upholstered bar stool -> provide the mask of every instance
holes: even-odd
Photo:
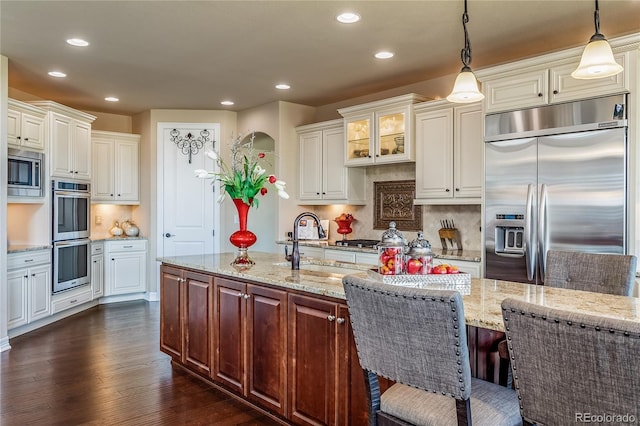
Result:
[[[550,308],[513,299],[507,299],[502,302],[503,317],[511,359],[511,366],[516,390],[518,394],[522,416],[526,424],[562,425],[591,423],[602,424],[634,424],[640,417],[640,369],[637,364],[640,351],[640,323],[571,312]]]
[[[474,425],[520,425],[521,421],[515,391],[507,388],[471,377],[462,295],[453,291],[420,289],[388,285],[354,276],[345,276],[343,282],[360,363],[364,371],[370,404],[369,411],[369,425],[470,425],[472,421]],[[382,376],[397,382],[380,396],[377,376]]]
[[[632,255],[610,254],[549,250],[547,254],[544,281],[545,286],[619,295],[628,296],[632,295],[635,283],[637,257]],[[498,350],[500,358],[500,384],[510,386],[508,349],[505,341],[501,341],[498,346]]]

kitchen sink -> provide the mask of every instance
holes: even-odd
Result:
[[[301,261],[300,266],[300,271],[307,271],[324,273],[333,274],[338,274],[345,275],[363,272],[367,269],[359,269],[356,267],[342,266],[342,264],[336,264],[312,263]],[[285,267],[291,269],[291,262],[279,262],[274,264],[274,266]]]

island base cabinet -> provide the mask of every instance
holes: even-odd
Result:
[[[161,350],[169,355],[175,360],[203,375],[210,376],[212,361],[211,346],[212,316],[211,311],[213,296],[213,276],[163,266],[161,270],[162,277],[161,294],[161,335]]]
[[[346,425],[367,424],[366,394],[362,370],[360,366],[350,325],[347,305],[294,294],[289,294],[289,419],[296,424],[305,425]]]
[[[215,309],[214,372],[213,379],[221,383],[261,406],[284,417],[286,405],[286,305],[287,301],[286,292],[222,278],[215,278]]]

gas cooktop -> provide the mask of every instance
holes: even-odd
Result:
[[[377,249],[377,245],[381,242],[379,240],[357,239],[352,240],[344,240],[336,241],[336,246],[342,246],[346,247],[348,246],[362,248],[368,248]]]

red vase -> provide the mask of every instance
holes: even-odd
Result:
[[[234,232],[229,238],[230,242],[239,249],[239,253],[232,263],[235,266],[250,266],[255,263],[247,256],[247,248],[254,244],[257,240],[257,236],[252,232],[247,229],[247,219],[250,205],[243,202],[242,199],[232,199],[235,205],[238,213],[239,221],[239,230]]]

